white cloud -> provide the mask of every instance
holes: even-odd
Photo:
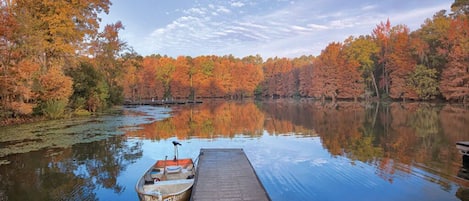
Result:
[[[310,29],[308,29],[308,28],[295,25],[291,26],[291,29],[302,32],[305,31],[310,31]]]
[[[330,22],[330,25],[336,29],[352,28],[354,26],[354,22],[350,20],[346,19],[341,19],[337,20],[334,20]]]
[[[226,13],[231,13],[231,10],[230,10],[223,6],[218,6],[218,9],[217,7],[216,11]]]
[[[242,7],[246,5],[242,2],[238,1],[236,2],[232,2],[231,5],[233,7],[239,7],[237,8]]]
[[[416,29],[423,23],[426,18],[430,18],[437,12],[445,8],[445,4],[441,4],[430,7],[421,7],[414,9],[412,9],[398,13],[389,17],[391,22],[393,25],[400,24],[405,24],[411,28]],[[410,21],[408,20],[410,19],[420,19],[417,21],[418,20]]]
[[[191,8],[187,10],[182,11],[186,14],[195,14],[204,15],[206,13],[206,9],[204,8]]]
[[[419,0],[402,0],[398,1],[384,0],[379,3],[368,1],[345,2],[337,0],[322,0],[312,2],[308,0],[298,0],[292,5],[289,0],[273,1],[253,1],[234,0],[227,2],[200,3],[187,2],[182,6],[172,7],[162,11],[160,15],[148,21],[138,29],[132,29],[138,20],[134,20],[124,31],[123,38],[141,54],[146,55],[157,53],[173,56],[184,55],[195,56],[209,54],[215,54],[219,55],[230,54],[241,57],[249,55],[258,54],[264,57],[282,56],[293,57],[308,54],[318,55],[327,44],[334,41],[342,41],[351,35],[370,34],[375,25],[389,18],[392,24],[406,24],[411,28],[416,28],[436,12],[442,9],[448,9],[453,0],[441,0],[446,2],[426,5],[412,3]],[[399,3],[399,8],[388,7]],[[126,26],[126,19],[119,17],[122,21]],[[142,14],[138,15],[142,20],[146,16]],[[415,5],[419,7],[410,7]]]
[[[329,27],[322,25],[311,23],[307,25],[309,27],[313,29],[322,30],[330,29],[329,28]]]
[[[269,27],[267,27],[267,26],[259,24],[253,23],[248,21],[246,22],[240,22],[236,23],[239,24],[239,25],[251,28],[259,29],[263,30]]]
[[[363,11],[368,11],[373,10],[378,6],[374,5],[368,5],[364,6],[360,9]]]

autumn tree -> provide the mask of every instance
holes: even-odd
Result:
[[[97,14],[103,11],[107,13],[109,8],[110,0],[89,0],[81,1],[47,0],[41,1],[25,0],[23,1],[14,1],[10,2],[11,9],[16,15],[17,21],[20,25],[18,29],[18,39],[21,38],[20,45],[26,55],[35,57],[36,61],[40,63],[43,68],[61,64],[66,57],[75,56],[77,51],[82,49],[85,38],[96,34],[99,26],[99,19]]]
[[[232,96],[236,98],[240,98],[253,96],[256,88],[260,83],[262,79],[262,73],[261,66],[255,63],[245,62],[238,60],[234,65],[232,69],[232,77],[236,78],[232,80],[233,84],[233,92]]]
[[[416,30],[413,34],[414,42],[413,46],[415,49],[416,56],[417,54],[419,63],[432,69],[436,69],[438,73],[441,73],[443,68],[447,61],[446,51],[443,40],[446,36],[451,24],[451,19],[446,15],[446,11],[443,10],[438,12],[434,15],[432,19],[426,19],[424,23],[422,24],[420,29]]]
[[[214,64],[213,75],[213,80],[211,83],[211,90],[213,90],[211,93],[213,97],[225,97],[232,96],[237,87],[234,83],[235,81],[234,77],[236,77],[236,68],[235,64],[236,60],[232,55],[228,55],[230,56],[216,57]],[[237,77],[237,79],[241,79],[241,77]]]
[[[157,79],[157,67],[159,64],[159,60],[160,56],[156,55],[154,55],[147,57],[143,58],[143,62],[141,70],[138,73],[138,80],[140,80],[138,83],[138,95],[139,93],[138,99],[153,99],[151,98],[164,99],[164,89],[163,84],[160,79]]]
[[[155,73],[156,78],[162,85],[164,91],[163,92],[163,98],[172,98],[170,91],[171,86],[170,84],[172,79],[172,75],[175,70],[175,68],[174,59],[167,57],[161,57],[158,62],[156,68],[156,75]]]
[[[377,55],[378,63],[378,67],[376,70],[381,74],[380,81],[380,86],[384,91],[387,94],[389,94],[389,82],[388,66],[390,50],[390,43],[391,25],[389,19],[385,22],[387,23],[381,22],[374,30],[373,28],[372,36],[380,49],[378,54]]]
[[[211,85],[212,83],[213,85],[213,71],[215,67],[214,57],[210,56],[200,56],[193,59],[193,63],[192,80],[193,81],[194,97],[211,97],[211,95],[210,91],[215,89],[210,89]]]
[[[298,81],[299,86],[298,91],[300,96],[305,97],[312,97],[311,88],[312,88],[313,80],[313,66],[314,60],[315,58],[311,56],[308,60],[307,62],[300,62],[296,63],[294,60],[294,65],[298,67],[299,71]]]
[[[97,14],[103,11],[107,13],[110,5],[109,0],[61,1],[52,0],[38,1],[29,0],[19,1],[12,1],[8,0],[0,2],[2,27],[0,28],[1,36],[1,66],[2,88],[0,96],[3,116],[12,110],[11,103],[34,105],[41,107],[48,105],[53,107],[52,101],[61,101],[60,105],[66,105],[72,90],[71,79],[63,74],[64,69],[73,67],[76,63],[77,55],[83,53],[86,48],[88,39],[97,33],[99,25],[99,19]],[[30,74],[25,82],[8,82],[12,80],[21,80],[22,75]],[[18,90],[9,90],[22,88],[22,92],[18,94]],[[38,112],[45,108],[38,108]],[[36,96],[31,96],[33,92]],[[29,89],[24,88],[26,85]]]
[[[119,31],[123,30],[124,28],[123,24],[119,21],[117,23],[111,24],[105,26],[103,31],[99,33],[93,42],[91,43],[90,52],[94,57],[94,61],[97,68],[104,76],[105,81],[108,86],[109,94],[108,104],[118,104],[123,101],[122,88],[119,84],[119,80],[123,75],[122,63],[118,61],[118,56],[119,58],[121,52],[125,50],[127,47],[126,43],[122,41],[119,37]]]
[[[13,116],[20,115],[27,115],[32,114],[33,108],[37,106],[37,104],[34,100],[38,97],[38,93],[35,89],[36,83],[40,76],[38,72],[40,68],[38,64],[33,62],[29,60],[23,60],[14,67],[12,68],[7,68],[4,65],[2,80],[1,84],[2,96],[2,109],[8,111],[12,112]]]
[[[437,78],[438,78],[436,69],[429,68],[423,65],[417,65],[414,71],[410,73],[410,74],[407,81],[409,85],[413,87],[417,94],[419,99],[423,100],[427,100],[435,98],[435,96],[439,94],[438,87],[438,82]]]
[[[109,92],[109,88],[106,82],[103,74],[94,66],[90,62],[82,61],[78,67],[67,70],[68,75],[73,78],[73,88],[74,92],[71,98],[72,105],[74,109],[85,109],[92,112],[106,108],[108,104]]]
[[[417,99],[418,96],[413,87],[408,84],[407,80],[411,72],[413,72],[416,65],[416,61],[414,59],[412,55],[411,45],[410,32],[409,28],[403,25],[398,25],[391,28],[389,40],[390,52],[388,53],[389,59],[386,70],[389,78],[389,88],[390,86],[389,96],[394,99]]]
[[[469,13],[469,1],[467,0],[455,0],[455,1],[451,6],[451,12],[452,10],[454,14],[459,15],[468,15]]]
[[[128,100],[135,101],[138,96],[138,86],[140,81],[138,71],[142,70],[143,61],[143,57],[139,55],[136,52],[132,51],[127,53],[125,53],[120,59],[121,64],[122,62],[123,74],[122,79],[118,80],[119,81],[118,85],[123,87],[123,94],[125,99]]]
[[[466,102],[469,95],[469,46],[469,19],[465,17],[456,17],[452,22],[447,34],[447,39],[443,42],[447,50],[448,61],[444,68],[441,76],[440,89],[443,96],[448,100],[459,100]]]
[[[264,81],[263,86],[264,92],[264,96],[269,96],[290,97],[298,93],[298,82],[294,79],[298,76],[298,71],[294,71],[293,64],[291,60],[287,58],[280,58],[274,57],[276,58],[269,58],[265,63],[263,68],[264,76]]]
[[[339,66],[344,65],[341,55],[343,44],[334,42],[329,44],[322,52],[314,64],[313,71],[313,96],[317,98],[330,98],[334,101],[336,99],[339,91],[339,72]]]
[[[171,87],[170,92],[173,97],[182,98],[189,98],[191,91],[191,72],[190,74],[191,67],[189,58],[182,56],[180,56],[176,58],[175,63],[175,67],[174,71],[171,76],[172,77],[170,83],[169,83]]]
[[[357,63],[358,69],[361,73],[365,86],[364,97],[367,98],[371,97],[373,91],[378,98],[380,97],[376,78],[375,79],[376,65],[374,59],[373,59],[378,52],[379,48],[369,35],[365,36],[360,36],[357,38],[351,37],[345,41],[344,47],[345,45],[344,53],[346,57],[347,62],[352,63]]]
[[[71,78],[65,75],[62,70],[57,67],[52,67],[48,69],[47,68],[47,72],[39,77],[39,84],[40,88],[38,92],[39,96],[41,112],[48,117],[53,118],[60,118],[63,114],[69,100],[69,98],[73,92],[72,86],[73,82]]]

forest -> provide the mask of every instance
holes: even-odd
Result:
[[[389,20],[378,23],[368,35],[350,36],[342,42],[330,42],[318,56],[305,55],[297,58],[268,58],[264,60],[259,54],[239,58],[229,55],[220,56],[210,55],[193,57],[181,56],[174,58],[158,54],[141,56],[119,37],[119,33],[124,27],[122,21],[107,25],[100,29],[98,13],[109,13],[110,0],[84,0],[78,1],[58,0],[5,0],[0,2],[0,119],[37,116],[52,118],[60,118],[67,115],[94,112],[129,101],[156,99],[237,98],[252,97],[304,97],[325,100],[364,100],[425,101],[440,100],[454,102],[467,102],[469,97],[469,0],[456,0],[451,6],[451,11],[442,10],[423,22],[419,29],[412,31],[404,24],[392,25]]]

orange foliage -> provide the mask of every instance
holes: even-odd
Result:
[[[390,44],[392,47],[392,51],[389,55],[389,60],[387,70],[389,75],[390,85],[390,90],[389,94],[391,98],[396,99],[402,99],[400,98],[409,99],[418,99],[418,95],[414,89],[409,85],[407,79],[409,75],[415,68],[416,62],[412,56],[411,43],[410,35],[409,34],[409,29],[405,26],[399,25],[392,28],[391,33],[390,40],[391,40]]]
[[[130,100],[135,101],[137,96],[139,81],[140,83],[140,79],[138,79],[138,75],[137,70],[138,72],[138,67],[130,61],[127,61],[123,63],[124,72],[123,77],[124,78],[120,80],[120,85],[123,86],[123,92],[124,96],[129,98]]]
[[[334,100],[337,98],[339,90],[340,84],[340,74],[342,73],[339,68],[341,68],[344,64],[341,54],[341,50],[343,46],[341,43],[330,43],[322,52],[314,64],[313,73],[313,84],[312,86],[313,96],[319,98],[330,98]]]
[[[142,71],[141,69],[138,73],[139,86],[138,89],[139,99],[146,99],[157,98],[162,99],[164,95],[164,89],[162,81],[159,79],[157,79],[157,70],[159,63],[159,59],[152,57],[145,57],[143,60]]]
[[[130,100],[151,99],[162,99],[166,98],[173,99],[187,99],[192,96],[199,97],[238,97],[253,96],[254,91],[262,78],[262,71],[259,66],[251,63],[244,62],[233,57],[202,56],[194,58],[180,56],[176,60],[169,57],[154,56],[144,57],[141,70],[131,66],[127,67],[125,78],[130,79],[124,83],[125,97]]]
[[[263,69],[264,71],[264,84],[263,82],[264,89],[263,96],[271,96],[290,97],[298,93],[298,82],[297,84],[298,73],[297,68],[294,67],[292,60],[285,58],[279,58],[275,57],[274,59],[268,59],[264,65]]]
[[[172,76],[170,84],[171,88],[170,87],[170,92],[173,97],[181,98],[185,98],[187,99],[190,95],[191,91],[190,78],[191,80],[190,73],[191,67],[187,58],[182,56],[180,56],[176,59],[175,64],[175,70],[173,74],[170,76]]]
[[[380,51],[378,55],[378,61],[379,67],[378,69],[382,74],[380,84],[381,88],[384,88],[385,93],[389,93],[389,80],[388,75],[389,77],[388,68],[388,63],[390,59],[389,57],[390,49],[390,45],[391,25],[389,19],[385,22],[387,23],[381,22],[373,31],[373,36],[375,40],[380,48]]]
[[[469,60],[467,59],[469,56],[469,19],[466,17],[459,17],[453,20],[447,34],[447,39],[444,44],[448,52],[447,57],[448,62],[445,66],[441,76],[440,89],[443,96],[448,100],[462,100],[466,102],[469,97]]]
[[[60,69],[56,67],[53,67],[48,69],[47,73],[41,76],[40,78],[41,90],[39,91],[40,97],[43,101],[52,100],[67,100],[71,96],[73,92],[72,85],[73,83],[71,78],[64,75]]]

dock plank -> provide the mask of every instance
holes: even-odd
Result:
[[[198,162],[195,183],[192,191],[191,200],[194,201],[209,201],[213,200],[240,201],[254,200],[263,201],[269,201],[270,198],[259,180],[252,166],[244,152],[243,149],[200,149],[201,154]]]

